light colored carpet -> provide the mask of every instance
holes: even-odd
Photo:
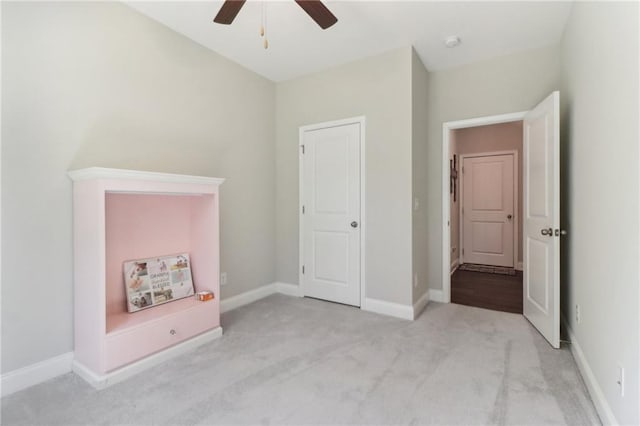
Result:
[[[79,425],[145,424],[162,425],[215,424],[411,424],[461,425],[482,424],[565,424],[570,425],[599,424],[599,420],[568,348],[553,350],[521,315],[490,311],[466,306],[431,303],[416,322],[403,321],[328,302],[275,295],[223,315],[224,336],[220,339],[98,393],[72,373],[2,399],[2,424]]]

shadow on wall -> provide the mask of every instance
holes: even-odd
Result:
[[[568,320],[570,315],[573,298],[569,284],[571,281],[571,269],[569,266],[572,239],[571,232],[570,219],[572,216],[570,199],[571,177],[571,163],[568,159],[572,156],[571,133],[569,105],[565,105],[561,108],[560,131],[560,228],[568,231],[567,235],[561,239],[560,246],[560,304],[561,314]],[[566,330],[563,330],[561,321],[561,334],[562,338],[566,338]]]

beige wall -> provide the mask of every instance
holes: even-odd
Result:
[[[277,216],[277,276],[279,281],[298,284],[299,247],[298,216],[299,195],[298,164],[299,159],[298,130],[300,126],[358,116],[366,116],[365,178],[366,220],[366,297],[408,305],[412,303],[411,282],[412,231],[411,211],[412,183],[411,158],[412,153],[411,96],[412,49],[407,47],[286,82],[277,84]]]
[[[518,200],[517,212],[518,222],[518,254],[518,261],[522,263],[522,219],[523,215],[522,202],[522,141],[523,133],[521,120],[515,122],[505,123],[454,130],[456,145],[456,152],[458,156],[459,168],[461,172],[461,156],[465,154],[473,154],[512,150],[517,151],[518,159],[518,172],[517,176]],[[459,205],[460,197],[455,204],[456,211],[451,210],[452,226],[459,226]],[[452,228],[452,238],[455,231],[458,239],[460,234]],[[456,240],[456,248],[460,242]],[[452,261],[457,258],[452,256]],[[456,255],[460,254],[456,250]],[[462,175],[460,175],[459,184]]]
[[[67,169],[100,166],[205,175],[228,178],[221,188],[221,269],[229,273],[229,285],[223,289],[223,298],[275,281],[275,114],[275,85],[119,3],[2,3],[2,372],[8,371],[73,350],[72,295],[72,241],[71,182],[66,175]]]
[[[551,93],[559,88],[560,74],[560,59],[558,46],[544,48],[532,50],[488,60],[456,68],[430,73],[428,87],[429,99],[427,122],[429,136],[427,177],[429,197],[427,201],[429,245],[427,258],[428,282],[430,288],[442,289],[442,149],[442,126],[443,122],[529,110]]]
[[[562,226],[568,230],[568,236],[562,240],[562,302],[564,315],[575,334],[573,349],[580,348],[604,397],[604,401],[592,394],[597,406],[608,405],[616,420],[601,415],[604,422],[616,421],[620,424],[639,424],[639,361],[639,221],[639,101],[639,7],[637,2],[620,3],[608,2],[575,2],[562,42],[562,79],[561,102],[564,111],[561,117],[562,141]],[[618,364],[625,368],[625,396],[621,398],[617,384]],[[575,305],[580,305],[581,320],[579,324],[575,321]]]
[[[427,219],[427,210],[424,204],[428,198],[427,171],[427,143],[428,131],[426,122],[428,99],[428,73],[421,60],[412,48],[411,62],[412,66],[411,80],[412,112],[412,120],[411,124],[412,130],[412,194],[414,201],[412,220],[412,259],[413,281],[412,299],[414,303],[428,291],[427,278],[427,264],[426,260],[428,244]]]

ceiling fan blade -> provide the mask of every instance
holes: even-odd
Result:
[[[214,22],[227,25],[232,23],[242,7],[247,0],[226,0],[220,9],[218,13],[214,19]]]
[[[317,0],[295,0],[298,5],[323,29],[326,29],[335,24],[338,20],[332,13],[321,1]]]

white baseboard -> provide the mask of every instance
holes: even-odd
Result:
[[[73,359],[73,351],[17,370],[2,374],[0,382],[1,395],[5,396],[43,382],[50,379],[72,371],[81,376],[95,387],[100,389],[123,380],[145,369],[192,349],[218,337],[222,334],[222,329],[218,328],[177,345],[117,371],[106,375],[97,375]],[[279,282],[275,282],[250,291],[222,300],[220,304],[221,313],[249,304],[272,294],[279,293],[287,295],[301,297],[301,292],[298,285]]]
[[[223,313],[237,308],[254,302],[277,292],[278,287],[277,283],[271,283],[243,293],[221,300],[220,307],[221,314]]]
[[[408,320],[414,320],[414,311],[413,306],[394,303],[376,299],[365,298],[365,304],[361,308],[362,310]]]
[[[69,352],[25,367],[2,374],[0,382],[1,396],[3,397],[64,374],[72,371],[73,352]]]
[[[3,374],[0,381],[1,396],[5,396],[67,373],[73,371],[97,388],[101,389],[124,380],[146,369],[179,355],[187,352],[222,335],[222,327],[210,331],[118,370],[104,375],[97,375],[78,362],[73,359],[73,351],[29,366]],[[375,299],[365,299],[364,310],[409,320],[415,319],[427,305],[429,300],[440,301],[442,291],[431,289],[417,300],[413,306],[409,306]],[[272,294],[279,293],[291,296],[301,297],[302,293],[299,285],[279,282],[275,282],[244,293],[222,300],[220,306],[221,312],[226,312],[259,300]],[[439,292],[440,298],[436,298]]]
[[[617,425],[619,424],[589,364],[573,331],[570,327],[563,314],[561,319],[571,343],[570,346],[574,359],[584,380],[592,400],[603,424],[608,425]]]
[[[515,269],[519,271],[523,271],[523,262],[517,262]]]
[[[427,290],[413,305],[413,319],[415,320],[425,308],[429,302],[429,291]]]
[[[302,296],[299,285],[280,282],[274,282],[243,293],[221,300],[220,307],[221,314],[222,313],[229,311],[254,302],[271,295],[277,293],[298,297]]]
[[[82,364],[75,360],[73,362],[73,371],[92,385],[95,389],[103,389],[114,384],[125,380],[141,372],[175,357],[188,352],[204,344],[214,340],[222,336],[223,332],[222,327],[217,328],[201,334],[183,342],[112,372],[103,375],[99,375],[91,371]]]
[[[226,312],[259,300],[272,294],[278,293],[298,297],[302,297],[303,295],[299,285],[280,282],[274,282],[221,301],[221,312]],[[360,308],[363,310],[404,319],[411,320],[418,316],[427,304],[429,300],[429,293],[425,293],[413,306],[393,303],[375,299],[365,298],[365,304]]]
[[[280,282],[276,282],[276,288],[278,293],[286,295],[298,297],[302,297],[302,293],[299,285],[293,284]]]
[[[434,289],[429,289],[429,299],[432,301],[440,303],[445,303],[444,298],[443,292],[442,290]]]
[[[451,263],[450,270],[450,274],[453,274],[459,266],[459,258],[455,258]]]

